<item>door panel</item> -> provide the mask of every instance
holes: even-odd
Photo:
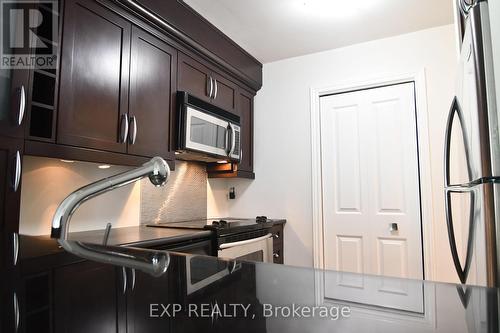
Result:
[[[198,62],[179,52],[178,61],[178,90],[188,92],[201,99],[210,102],[211,100],[209,96],[210,91],[209,84],[210,73],[209,69]]]
[[[12,70],[4,69],[0,69],[0,136],[7,136],[16,138],[20,138],[24,137],[24,130],[27,111],[28,85],[28,70],[22,70],[18,69]],[[22,101],[24,98],[24,104]]]
[[[29,89],[28,90],[29,70],[25,69],[14,69],[2,68],[0,71],[0,136],[5,136],[19,138],[24,137],[24,126],[27,115],[27,104]],[[20,35],[24,34],[24,29],[22,29],[22,22],[17,22],[17,29],[12,28],[15,15],[11,15],[10,20],[2,20],[0,24],[4,25],[2,31],[9,31],[11,38],[15,37],[17,41],[25,39]],[[15,53],[17,52],[7,49],[3,50],[4,54]],[[2,40],[3,44],[9,44]],[[24,104],[20,101],[24,98]],[[2,6],[5,4],[2,1]]]
[[[13,307],[12,308],[13,296],[16,288],[18,273],[18,266],[14,264],[15,252],[14,233],[18,233],[19,227],[20,199],[21,185],[19,181],[16,191],[14,188],[16,168],[23,165],[16,164],[17,152],[22,161],[24,143],[22,139],[17,139],[0,137],[0,245],[0,251],[2,255],[0,262],[0,270],[2,273],[0,277],[0,331],[10,332],[14,330],[15,325]]]
[[[159,332],[166,333],[170,332],[171,320],[167,317],[150,317],[150,304],[162,304],[166,305],[172,302],[173,295],[171,295],[171,290],[175,289],[179,286],[170,286],[169,275],[167,274],[156,278],[136,270],[135,275],[135,284],[131,287],[127,296],[127,332],[133,333],[152,332]],[[129,270],[130,276],[134,274]]]
[[[129,117],[135,117],[137,130],[135,143],[129,142],[128,153],[147,157],[160,156],[167,159],[174,159],[173,153],[170,149],[171,143],[172,118],[171,114],[175,111],[174,100],[176,83],[175,66],[177,59],[177,53],[175,49],[138,28],[134,28],[132,32],[130,86],[130,102]],[[134,130],[131,125],[129,132],[131,136]]]
[[[212,76],[216,81],[216,92],[214,93],[213,104],[214,104],[223,109],[230,112],[236,112],[237,92],[238,89],[236,85],[219,74],[212,71]]]
[[[244,91],[240,91],[239,96],[239,106],[238,106],[240,118],[241,132],[241,159],[238,165],[238,170],[243,171],[249,172],[253,172],[253,103],[253,95],[250,94]]]
[[[322,97],[320,102],[321,112],[321,146],[326,268],[345,272],[381,275],[391,277],[423,279],[420,210],[420,201],[414,90],[413,83],[404,84]],[[381,305],[386,294],[392,292],[391,299],[401,297],[401,310],[423,312],[422,285],[416,285],[415,289],[402,285],[398,279],[384,279],[384,285],[372,285],[355,274],[340,273],[337,281],[330,281],[324,295],[333,298],[341,298],[355,287],[359,296],[358,302]]]
[[[118,299],[116,282],[117,277],[115,267],[111,265],[105,265],[88,261],[63,267],[56,269],[54,273],[54,318],[58,318],[54,322],[54,332],[69,332],[73,333],[84,332],[106,333],[111,332],[118,332],[118,321],[117,317]]]
[[[58,126],[58,143],[119,152],[126,152],[126,144],[119,142],[119,132],[121,115],[127,113],[130,46],[130,24],[126,21],[92,1],[81,0],[77,1],[73,0],[65,3],[65,16],[63,32],[63,45],[61,58],[60,107]]]

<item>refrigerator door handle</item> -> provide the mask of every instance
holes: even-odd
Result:
[[[466,283],[472,260],[475,226],[474,212],[475,202],[475,192],[471,189],[467,189],[449,189],[445,191],[446,217],[448,235],[452,257],[456,271],[462,284]],[[464,266],[461,265],[456,244],[454,228],[453,223],[451,203],[451,193],[470,193],[469,227],[466,251],[466,256]]]
[[[457,98],[458,97],[454,97],[450,109],[448,116],[447,121],[445,132],[444,160],[444,169],[445,189],[451,185],[450,174],[450,157],[451,139],[453,123],[455,116],[458,116],[462,133],[463,143],[465,151],[465,156],[466,158],[468,177],[470,181],[472,177],[472,167],[470,161],[470,156],[468,140],[468,135],[464,128],[463,113]]]

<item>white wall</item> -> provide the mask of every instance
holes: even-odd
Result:
[[[429,127],[434,213],[433,229],[435,236],[435,266],[437,270],[435,280],[456,281],[448,244],[444,216],[442,161],[445,122],[453,94],[456,63],[455,29],[450,25],[319,53],[284,60],[264,65],[264,83],[255,100],[255,154],[254,163],[256,181],[209,179],[208,216],[243,216],[266,215],[270,217],[286,218],[288,222],[285,231],[285,262],[291,265],[312,266],[311,150],[310,143],[310,88],[360,81],[426,70]],[[225,196],[229,186],[236,186],[237,199],[229,201]]]

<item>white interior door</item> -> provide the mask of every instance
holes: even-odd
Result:
[[[423,279],[418,155],[415,107],[414,83],[396,85],[321,97],[320,102],[324,242],[325,268],[344,272],[334,280],[325,281],[325,297],[344,300],[348,295],[351,301],[384,306],[391,303],[401,310],[423,312],[423,293],[421,283],[406,283],[399,279],[368,279],[349,272],[404,278]]]

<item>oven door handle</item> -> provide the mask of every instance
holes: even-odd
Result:
[[[220,250],[222,250],[230,248],[237,246],[240,246],[257,242],[264,240],[265,240],[272,237],[272,235],[273,234],[269,233],[267,235],[256,238],[240,241],[236,242],[228,243],[221,244],[219,247]]]

